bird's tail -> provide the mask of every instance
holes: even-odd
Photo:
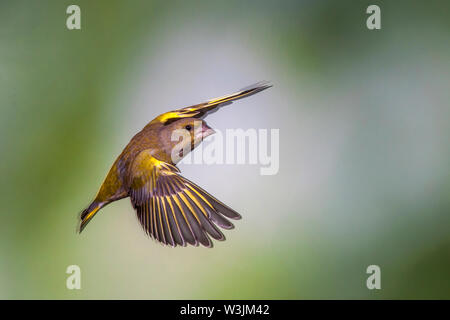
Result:
[[[80,215],[80,224],[78,230],[80,234],[88,223],[94,216],[104,205],[104,203],[93,201]]]

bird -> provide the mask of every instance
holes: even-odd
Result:
[[[133,137],[114,162],[92,202],[79,215],[78,233],[82,232],[86,226],[101,209],[110,203],[129,197],[138,219],[146,234],[158,242],[173,247],[190,245],[195,246],[214,247],[211,238],[220,241],[226,240],[219,227],[226,230],[233,229],[234,225],[228,219],[239,220],[242,216],[193,182],[182,176],[176,164],[205,139],[216,132],[203,119],[220,108],[242,98],[250,96],[273,86],[267,82],[260,82],[228,95],[208,100],[202,103],[160,114]],[[173,139],[174,133],[182,133],[182,139]]]

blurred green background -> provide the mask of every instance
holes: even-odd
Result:
[[[0,298],[45,299],[115,298],[124,299],[309,299],[450,298],[450,106],[450,2],[442,1],[19,1],[0,1],[0,177]],[[216,243],[214,249],[162,247],[144,235],[127,198],[102,210],[81,235],[75,234],[78,214],[91,201],[110,166],[131,137],[158,114],[230,92],[260,80],[270,80],[275,87],[249,99],[242,100],[210,116],[207,122],[215,128],[280,128],[280,170],[277,176],[261,176],[256,165],[180,165],[183,174],[244,215],[234,230],[226,232],[227,241]],[[366,7],[372,3],[381,6],[382,30],[371,31],[366,28]],[[66,7],[77,3],[81,8],[82,30],[69,31],[66,27]],[[73,264],[81,266],[82,290],[66,290],[66,267]],[[382,290],[366,289],[366,268],[373,263],[381,267]]]

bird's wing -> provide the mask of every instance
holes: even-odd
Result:
[[[162,123],[166,123],[182,118],[191,117],[198,118],[202,118],[206,116],[206,115],[215,111],[222,106],[230,104],[235,100],[239,99],[255,94],[268,88],[272,86],[267,82],[260,82],[242,89],[232,94],[208,100],[206,102],[191,106],[180,109],[175,110],[162,114],[154,120]]]
[[[184,246],[188,244],[197,246],[201,244],[207,247],[213,247],[209,236],[217,240],[225,240],[224,236],[215,225],[227,229],[231,229],[235,226],[225,218],[240,219],[240,215],[236,212],[216,199],[204,190],[179,174],[180,172],[175,166],[158,160],[152,156],[149,150],[144,150],[137,157],[133,163],[131,171],[131,180],[130,197],[137,214],[139,220],[147,234],[165,244],[173,246],[179,245]]]

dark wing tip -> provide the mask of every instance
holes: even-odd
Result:
[[[242,217],[238,212],[237,215],[233,217],[230,217],[231,219],[236,220],[241,220],[242,218]]]
[[[269,88],[273,86],[269,81],[262,81],[258,82],[248,86],[241,89],[239,90],[244,92],[247,91],[252,94],[260,92]]]

